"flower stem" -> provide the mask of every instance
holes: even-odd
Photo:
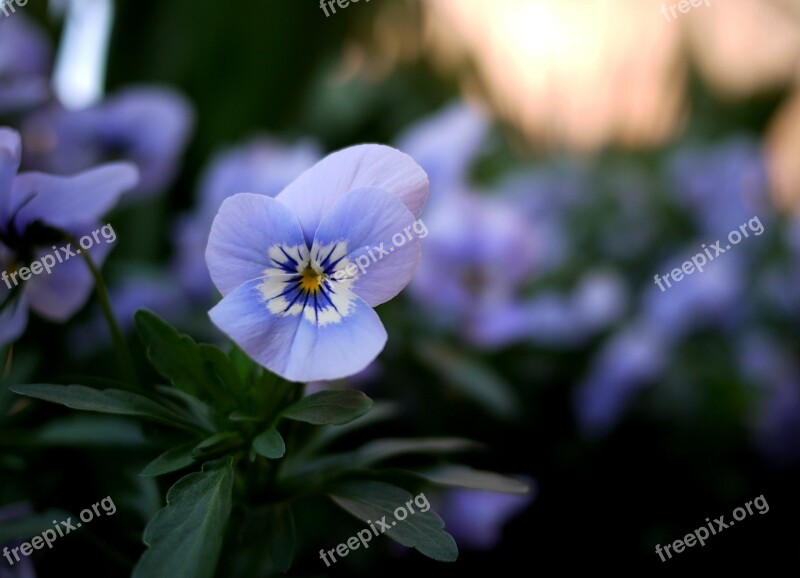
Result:
[[[116,319],[110,300],[108,291],[102,274],[92,259],[88,251],[82,251],[81,254],[94,279],[96,294],[111,334],[117,359],[124,375],[132,390],[140,391],[137,374],[123,334]],[[70,239],[73,243],[78,244],[74,239]]]

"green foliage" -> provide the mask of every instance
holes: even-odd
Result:
[[[341,507],[360,519],[380,518],[406,503],[412,495],[400,486],[427,484],[519,493],[528,490],[523,483],[487,472],[438,464],[439,457],[480,449],[479,443],[459,438],[377,439],[361,447],[334,453],[325,450],[333,443],[344,441],[348,435],[398,416],[398,406],[380,403],[373,411],[373,400],[355,390],[323,391],[302,398],[302,387],[271,374],[234,347],[228,354],[215,346],[197,343],[149,311],[138,311],[135,320],[152,365],[172,386],[155,385],[138,392],[73,385],[16,385],[11,389],[18,394],[108,416],[73,416],[52,421],[32,443],[58,445],[81,444],[150,450],[153,445],[127,417],[156,423],[155,428],[176,428],[175,437],[156,436],[161,446],[141,472],[140,482],[153,484],[152,478],[192,469],[172,486],[167,495],[167,505],[150,520],[143,537],[148,547],[136,566],[134,577],[214,577],[225,543],[241,550],[242,556],[230,563],[263,576],[290,570],[297,546],[294,508],[298,498],[330,496]],[[388,533],[389,537],[438,561],[454,561],[458,550],[440,518],[432,510],[417,513]],[[381,469],[395,460],[403,460],[406,470]],[[256,537],[261,541],[258,549],[247,545]],[[396,486],[382,481],[389,477],[400,480]]]
[[[413,496],[405,490],[385,483],[372,481],[356,481],[339,485],[330,492],[331,498],[342,508],[364,522],[380,520],[384,518],[388,521],[396,519],[394,513],[396,509],[413,500]],[[458,550],[454,539],[444,529],[444,522],[432,509],[425,512],[416,511],[404,520],[388,522],[393,526],[385,532],[386,536],[407,547],[413,547],[421,553],[435,560],[447,562],[454,562],[458,556]]]
[[[200,472],[191,474],[180,480],[168,493],[166,507],[157,513],[145,530],[144,541],[149,547],[140,560],[133,573],[134,578],[210,578],[214,576],[232,506],[232,492],[234,479],[233,458],[228,458],[217,463],[209,464]]]
[[[283,411],[281,415],[285,418],[317,425],[342,425],[350,422],[367,413],[373,407],[373,402],[361,392],[353,390],[346,391],[323,391],[309,396],[292,405]]]

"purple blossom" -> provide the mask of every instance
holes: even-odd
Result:
[[[0,272],[11,278],[19,269],[54,251],[50,246],[64,247],[68,242],[63,233],[78,237],[97,229],[99,219],[114,206],[124,191],[136,186],[138,176],[135,167],[127,163],[108,164],[70,177],[59,177],[33,172],[17,174],[21,158],[21,139],[16,131],[0,127]],[[81,258],[72,258],[54,266],[49,274],[36,275],[16,286],[4,278],[0,288],[0,301],[4,306],[0,313],[0,345],[17,339],[26,327],[29,307],[48,320],[62,322],[70,317],[84,305],[92,290],[93,278]],[[98,265],[104,260],[110,248],[109,244],[98,244],[92,250],[92,257]]]
[[[681,150],[671,160],[667,169],[678,199],[692,214],[701,232],[720,239],[755,215],[766,216],[770,211],[770,204],[765,154],[761,143],[744,137],[737,137],[712,148],[704,149],[693,147]]]
[[[666,367],[672,352],[669,341],[654,326],[638,321],[626,326],[604,343],[592,362],[587,375],[583,378],[576,391],[574,404],[579,426],[589,436],[604,435],[619,419],[636,393],[643,387],[655,381]]]
[[[304,173],[275,198],[243,192],[225,200],[213,224],[207,250],[207,261],[212,279],[224,298],[209,314],[213,322],[254,359],[272,371],[292,381],[334,380],[360,372],[379,355],[388,337],[373,307],[392,299],[407,285],[416,270],[421,250],[416,236],[401,246],[392,246],[392,238],[414,224],[429,194],[427,175],[411,158],[394,149],[378,145],[360,145],[333,153]],[[388,252],[371,261],[369,269],[358,269],[355,263],[383,244]]]
[[[546,230],[536,229],[508,203],[501,199],[475,193],[461,192],[450,197],[446,204],[440,204],[425,216],[430,233],[426,241],[426,255],[411,286],[411,294],[437,321],[444,325],[459,328],[467,339],[477,343],[484,340],[483,323],[493,325],[485,331],[490,342],[504,342],[519,333],[515,327],[499,328],[491,315],[518,303],[521,290],[553,263]]]
[[[122,158],[136,164],[141,174],[140,183],[128,196],[143,198],[162,192],[172,181],[191,132],[194,114],[190,104],[183,96],[169,88],[154,86],[139,86],[124,89],[95,106],[77,111],[67,110],[55,105],[36,114],[26,121],[23,130],[25,145],[25,166],[57,174],[69,174],[89,168],[103,162]]]
[[[522,301],[510,301],[495,307],[476,311],[469,332],[474,342],[485,347],[502,347],[512,342],[527,341],[546,347],[574,347],[584,344],[589,338],[606,329],[619,320],[625,311],[628,291],[621,277],[614,272],[598,270],[587,273],[580,281],[573,291],[565,294],[554,291],[547,291]]]

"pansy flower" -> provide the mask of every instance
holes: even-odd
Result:
[[[212,279],[224,298],[209,314],[213,322],[259,363],[287,379],[301,382],[335,379],[358,373],[377,357],[387,341],[387,333],[373,308],[397,295],[411,280],[420,258],[420,239],[410,234],[428,196],[428,176],[410,157],[392,148],[379,145],[360,145],[333,153],[302,174],[275,198],[243,192],[225,200],[212,226],[206,257]]]
[[[137,168],[127,163],[113,163],[69,177],[58,177],[40,173],[18,173],[21,157],[21,143],[19,133],[10,129],[0,128],[0,274],[4,275],[0,287],[0,346],[20,337],[26,326],[29,306],[47,320],[64,321],[82,307],[90,295],[93,285],[91,273],[77,253],[80,249],[71,244],[68,237],[78,238],[97,230],[100,217],[114,206],[123,192],[135,186],[138,180]],[[46,274],[42,271],[22,281],[16,273],[49,255],[55,260],[55,253],[65,255]],[[95,244],[91,251],[94,263],[102,263],[111,246],[106,242]]]

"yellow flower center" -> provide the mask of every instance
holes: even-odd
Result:
[[[300,282],[300,290],[306,293],[317,293],[320,289],[322,282],[324,279],[324,275],[320,274],[309,265],[306,268],[301,275]]]

